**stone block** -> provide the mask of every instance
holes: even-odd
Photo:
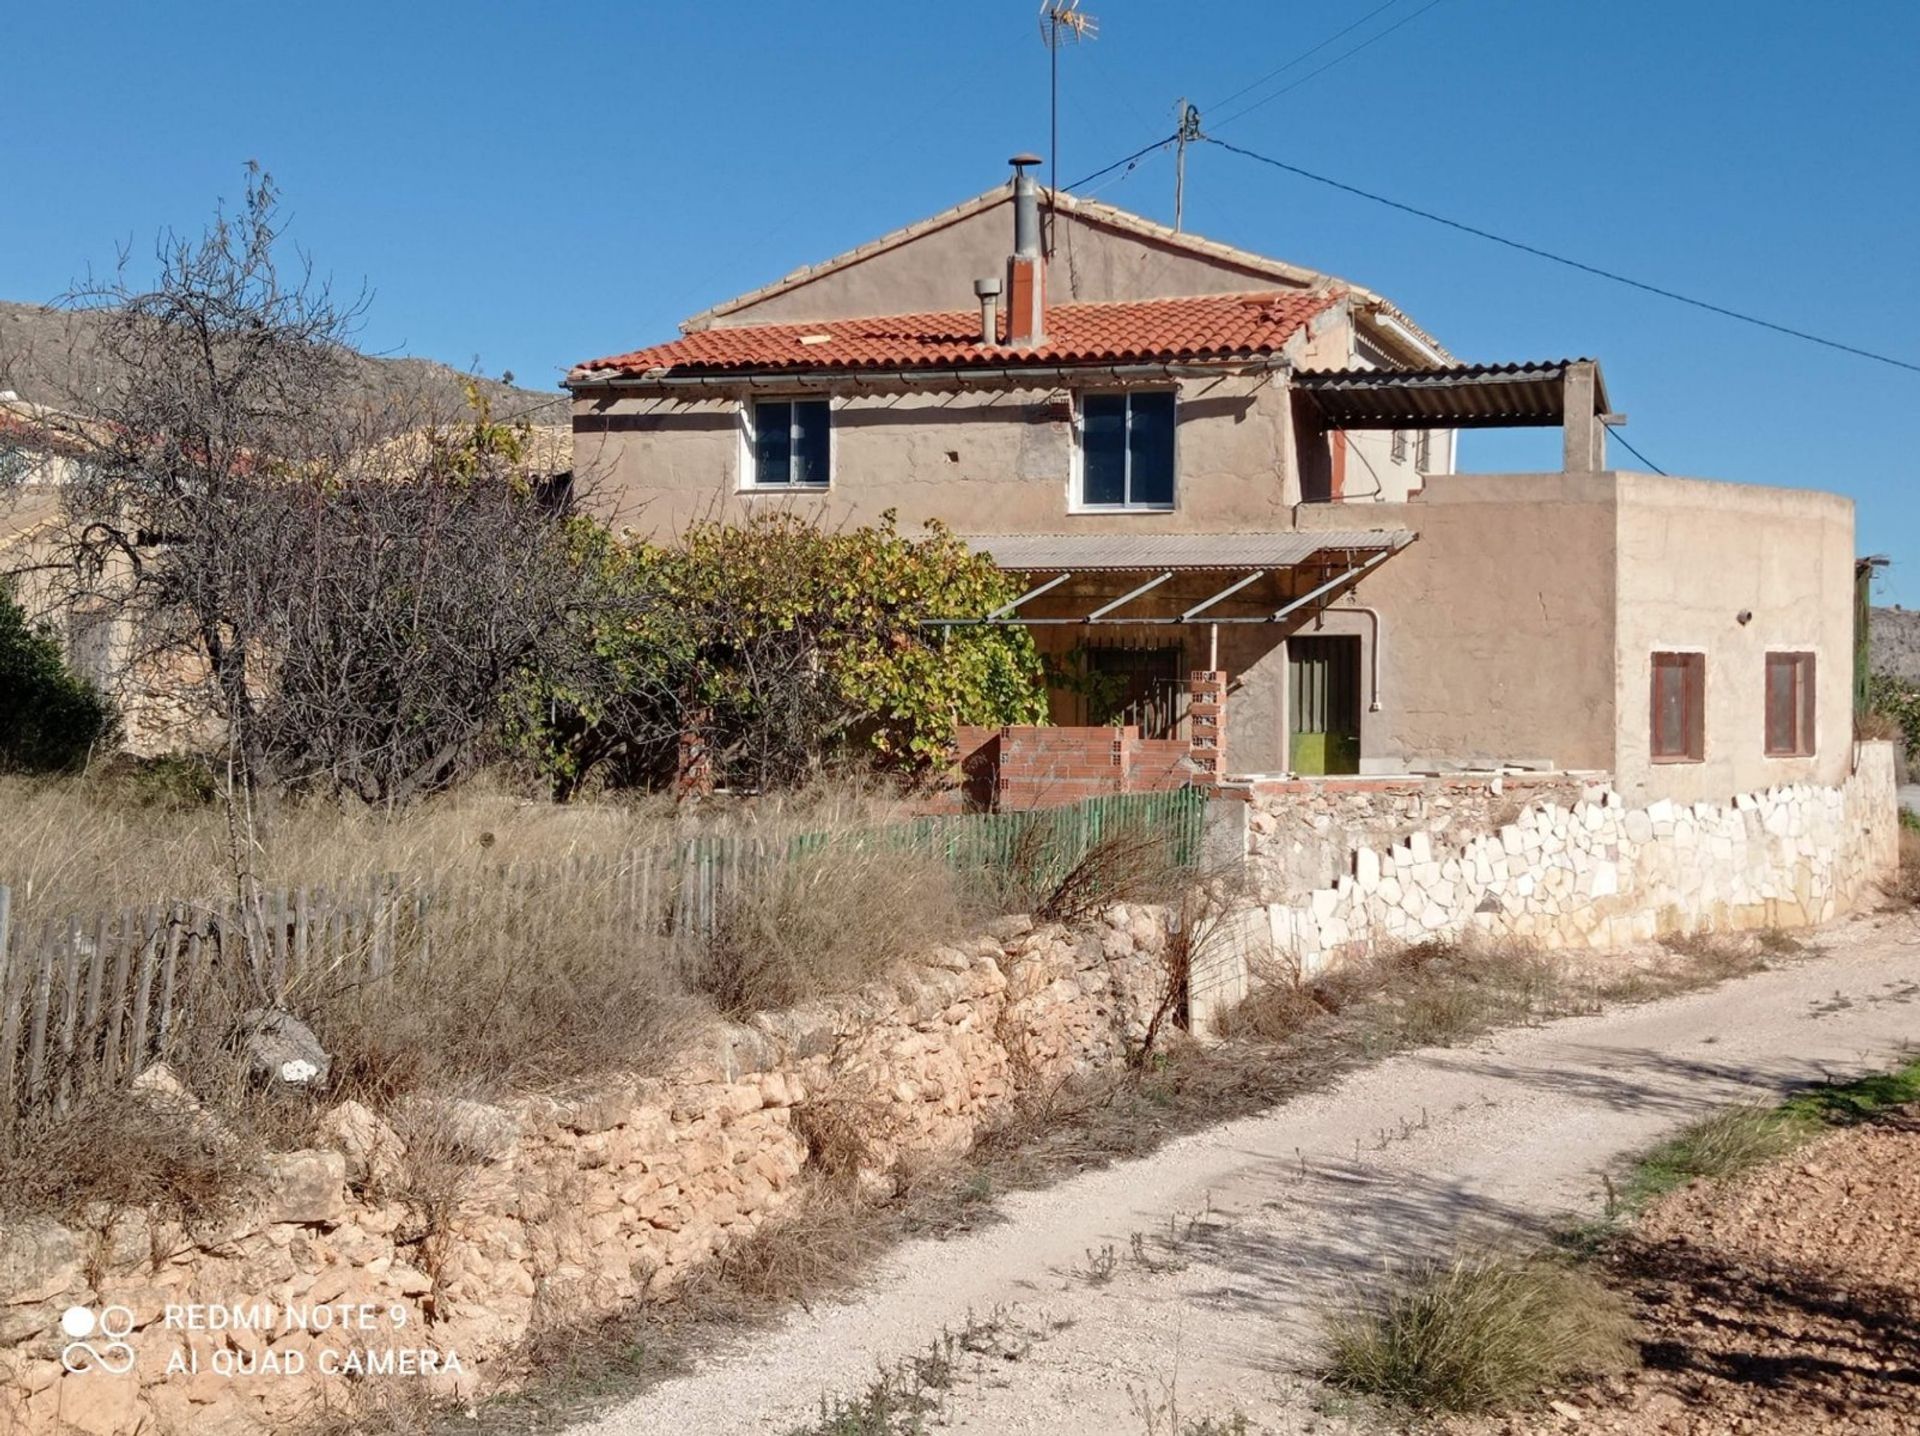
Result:
[[[267,1155],[262,1164],[261,1191],[265,1208],[260,1215],[264,1221],[297,1224],[324,1224],[336,1221],[344,1214],[347,1158],[341,1151],[309,1149]]]
[[[81,1246],[73,1231],[46,1217],[29,1217],[9,1223],[0,1233],[0,1306],[38,1303],[84,1287]]]

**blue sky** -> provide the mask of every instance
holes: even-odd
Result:
[[[1047,145],[1047,88],[1034,1],[505,5],[25,4],[0,11],[9,62],[0,104],[8,155],[0,208],[0,297],[45,301],[127,241],[143,252],[160,226],[196,227],[257,158],[284,188],[296,238],[336,280],[376,291],[362,341],[548,387],[572,361],[669,337],[681,316],[998,183],[1008,153]],[[1279,0],[1258,4],[1088,0],[1100,37],[1062,57],[1061,178],[1070,181],[1171,130],[1176,97],[1190,97],[1222,138],[1532,243],[1790,325],[1919,362],[1920,5],[1885,0],[1820,5],[1769,0],[1587,0],[1400,0],[1312,58],[1228,105],[1225,97],[1376,9],[1382,0]],[[1881,597],[1920,607],[1920,505],[1913,501],[1920,375],[1812,347],[1644,296],[1396,214],[1201,146],[1189,159],[1189,229],[1357,280],[1392,297],[1462,356],[1485,361],[1596,354],[1636,447],[1669,472],[1841,489],[1860,502],[1860,549],[1896,558]],[[1172,161],[1159,154],[1096,194],[1162,220],[1172,216]],[[1464,463],[1503,469],[1552,462],[1555,433],[1469,436]],[[1310,79],[1307,72],[1398,23],[1384,38]],[[1300,79],[1297,88],[1225,124],[1233,110]]]

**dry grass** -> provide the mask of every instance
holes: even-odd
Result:
[[[235,1126],[213,1120],[192,1105],[121,1092],[91,1097],[34,1134],[30,1145],[0,1156],[0,1209],[10,1213],[34,1211],[80,1212],[95,1203],[149,1213],[157,1219],[179,1223],[217,1222],[245,1197],[263,1147],[251,1122]]]
[[[1115,902],[1156,903],[1174,902],[1191,878],[1171,863],[1165,833],[1146,823],[1129,824],[1105,835],[1069,862],[1049,857],[1062,846],[1051,821],[1038,821],[1023,831],[1011,869],[1013,878],[1007,889],[995,894],[1000,911],[1031,913],[1036,921],[1075,925]]]
[[[1503,1406],[1554,1383],[1627,1369],[1634,1360],[1633,1324],[1626,1301],[1583,1270],[1547,1261],[1495,1256],[1470,1256],[1421,1266],[1362,1295],[1353,1307],[1327,1317],[1328,1380],[1337,1387],[1415,1412],[1477,1412]]]
[[[661,796],[624,796],[571,805],[554,805],[504,773],[480,775],[453,791],[396,813],[328,802],[287,802],[277,809],[248,858],[254,874],[267,886],[344,884],[392,873],[479,876],[511,863],[533,864],[588,854],[609,854],[695,834],[755,833],[778,841],[802,832],[833,832],[884,823],[903,816],[899,792],[875,784],[839,779],[774,799],[716,800],[690,813]],[[224,775],[182,759],[154,763],[121,765],[78,778],[38,779],[0,775],[0,874],[13,889],[18,914],[59,915],[173,899],[202,900],[233,892],[226,822],[216,795]]]
[[[874,844],[833,843],[816,855],[784,865],[765,882],[750,885],[722,905],[713,938],[688,968],[690,984],[724,1014],[739,1017],[853,989],[876,978],[896,961],[964,936],[989,913],[961,887],[947,864],[935,856]]]
[[[1455,942],[1424,942],[1337,965],[1304,981],[1291,973],[1268,973],[1248,998],[1219,1019],[1222,1036],[1270,1044],[1286,1043],[1323,1024],[1337,1022],[1346,1038],[1369,1056],[1410,1047],[1444,1045],[1470,1038],[1497,1026],[1591,1010],[1592,993],[1527,943],[1472,938]]]
[[[1856,739],[1863,741],[1889,741],[1904,744],[1906,740],[1904,730],[1898,718],[1880,709],[1872,709],[1860,715],[1856,721]]]
[[[350,971],[318,974],[289,993],[288,1005],[307,1019],[336,1062],[330,1096],[357,1098],[380,1110],[420,1091],[449,1091],[488,1099],[506,1092],[553,1091],[610,1070],[651,1070],[688,1036],[703,1018],[706,1008],[681,986],[666,941],[621,926],[612,905],[575,885],[523,891],[471,912],[448,906],[429,915],[428,958],[396,962],[383,977]]]
[[[1888,896],[1897,904],[1908,907],[1920,907],[1920,830],[1904,816],[1899,834],[1899,865]]]
[[[551,806],[481,783],[397,817],[316,805],[284,808],[256,859],[263,879],[351,881],[380,872],[437,874],[423,916],[403,900],[393,962],[377,977],[358,959],[300,974],[285,1005],[311,1026],[335,1064],[325,1091],[282,1098],[249,1085],[236,1041],[242,1012],[258,1003],[237,963],[184,973],[189,999],[164,1058],[239,1152],[300,1146],[320,1108],[353,1097],[396,1121],[417,1096],[453,1095],[494,1102],[529,1092],[562,1092],[611,1072],[656,1071],[714,1012],[778,1005],[858,987],[894,959],[957,937],[986,914],[975,894],[962,892],[945,866],[925,857],[838,845],[727,912],[721,941],[687,972],[685,947],[632,924],[597,877],[550,884],[501,882],[500,865],[587,852],[605,855],[686,832],[681,819],[657,803]],[[0,878],[14,888],[21,929],[52,913],[226,890],[224,816],[177,781],[153,801],[126,775],[47,784],[0,778]],[[67,1209],[89,1197],[144,1187],[163,1203],[205,1196],[216,1171],[191,1144],[139,1138],[145,1108],[97,1098],[86,1121],[0,1123],[0,1211]],[[702,818],[703,831],[757,831],[777,852],[796,831],[841,831],[874,821],[879,799],[861,788],[819,790],[754,810],[719,804]]]

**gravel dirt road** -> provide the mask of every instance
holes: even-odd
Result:
[[[577,1436],[788,1432],[818,1412],[823,1394],[857,1392],[882,1364],[921,1352],[943,1332],[991,1312],[1030,1337],[1019,1360],[985,1360],[955,1388],[945,1420],[953,1431],[1099,1436],[1169,1431],[1169,1405],[1186,1418],[1242,1412],[1258,1431],[1341,1431],[1346,1421],[1317,1408],[1315,1313],[1370,1272],[1462,1240],[1539,1230],[1601,1204],[1600,1170],[1719,1104],[1777,1096],[1799,1084],[1887,1067],[1920,1039],[1920,919],[1910,915],[1855,918],[1817,935],[1821,954],[1691,995],[1498,1034],[1468,1047],[1407,1053],[1353,1074],[1321,1093],[1172,1142],[1154,1154],[1002,1201],[1004,1221],[953,1239],[903,1244],[845,1299],[816,1305],[709,1355],[701,1366],[576,1429]]]

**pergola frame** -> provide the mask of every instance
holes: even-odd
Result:
[[[922,626],[944,628],[983,626],[1172,626],[1267,625],[1281,623],[1317,602],[1322,608],[1406,546],[1402,543],[1368,552],[1365,559],[1355,562],[1357,550],[1347,551],[1345,567],[1307,592],[1268,614],[1215,617],[1201,617],[1211,608],[1269,574],[1315,568],[1324,570],[1334,565],[1308,562],[1250,572],[1175,617],[1114,616],[1119,609],[1170,581],[1180,570],[1168,569],[1082,616],[1022,617],[1016,612],[1021,606],[1077,576],[1074,571],[1064,570],[981,618],[937,618],[920,620]],[[1101,569],[1102,574],[1123,570]]]

